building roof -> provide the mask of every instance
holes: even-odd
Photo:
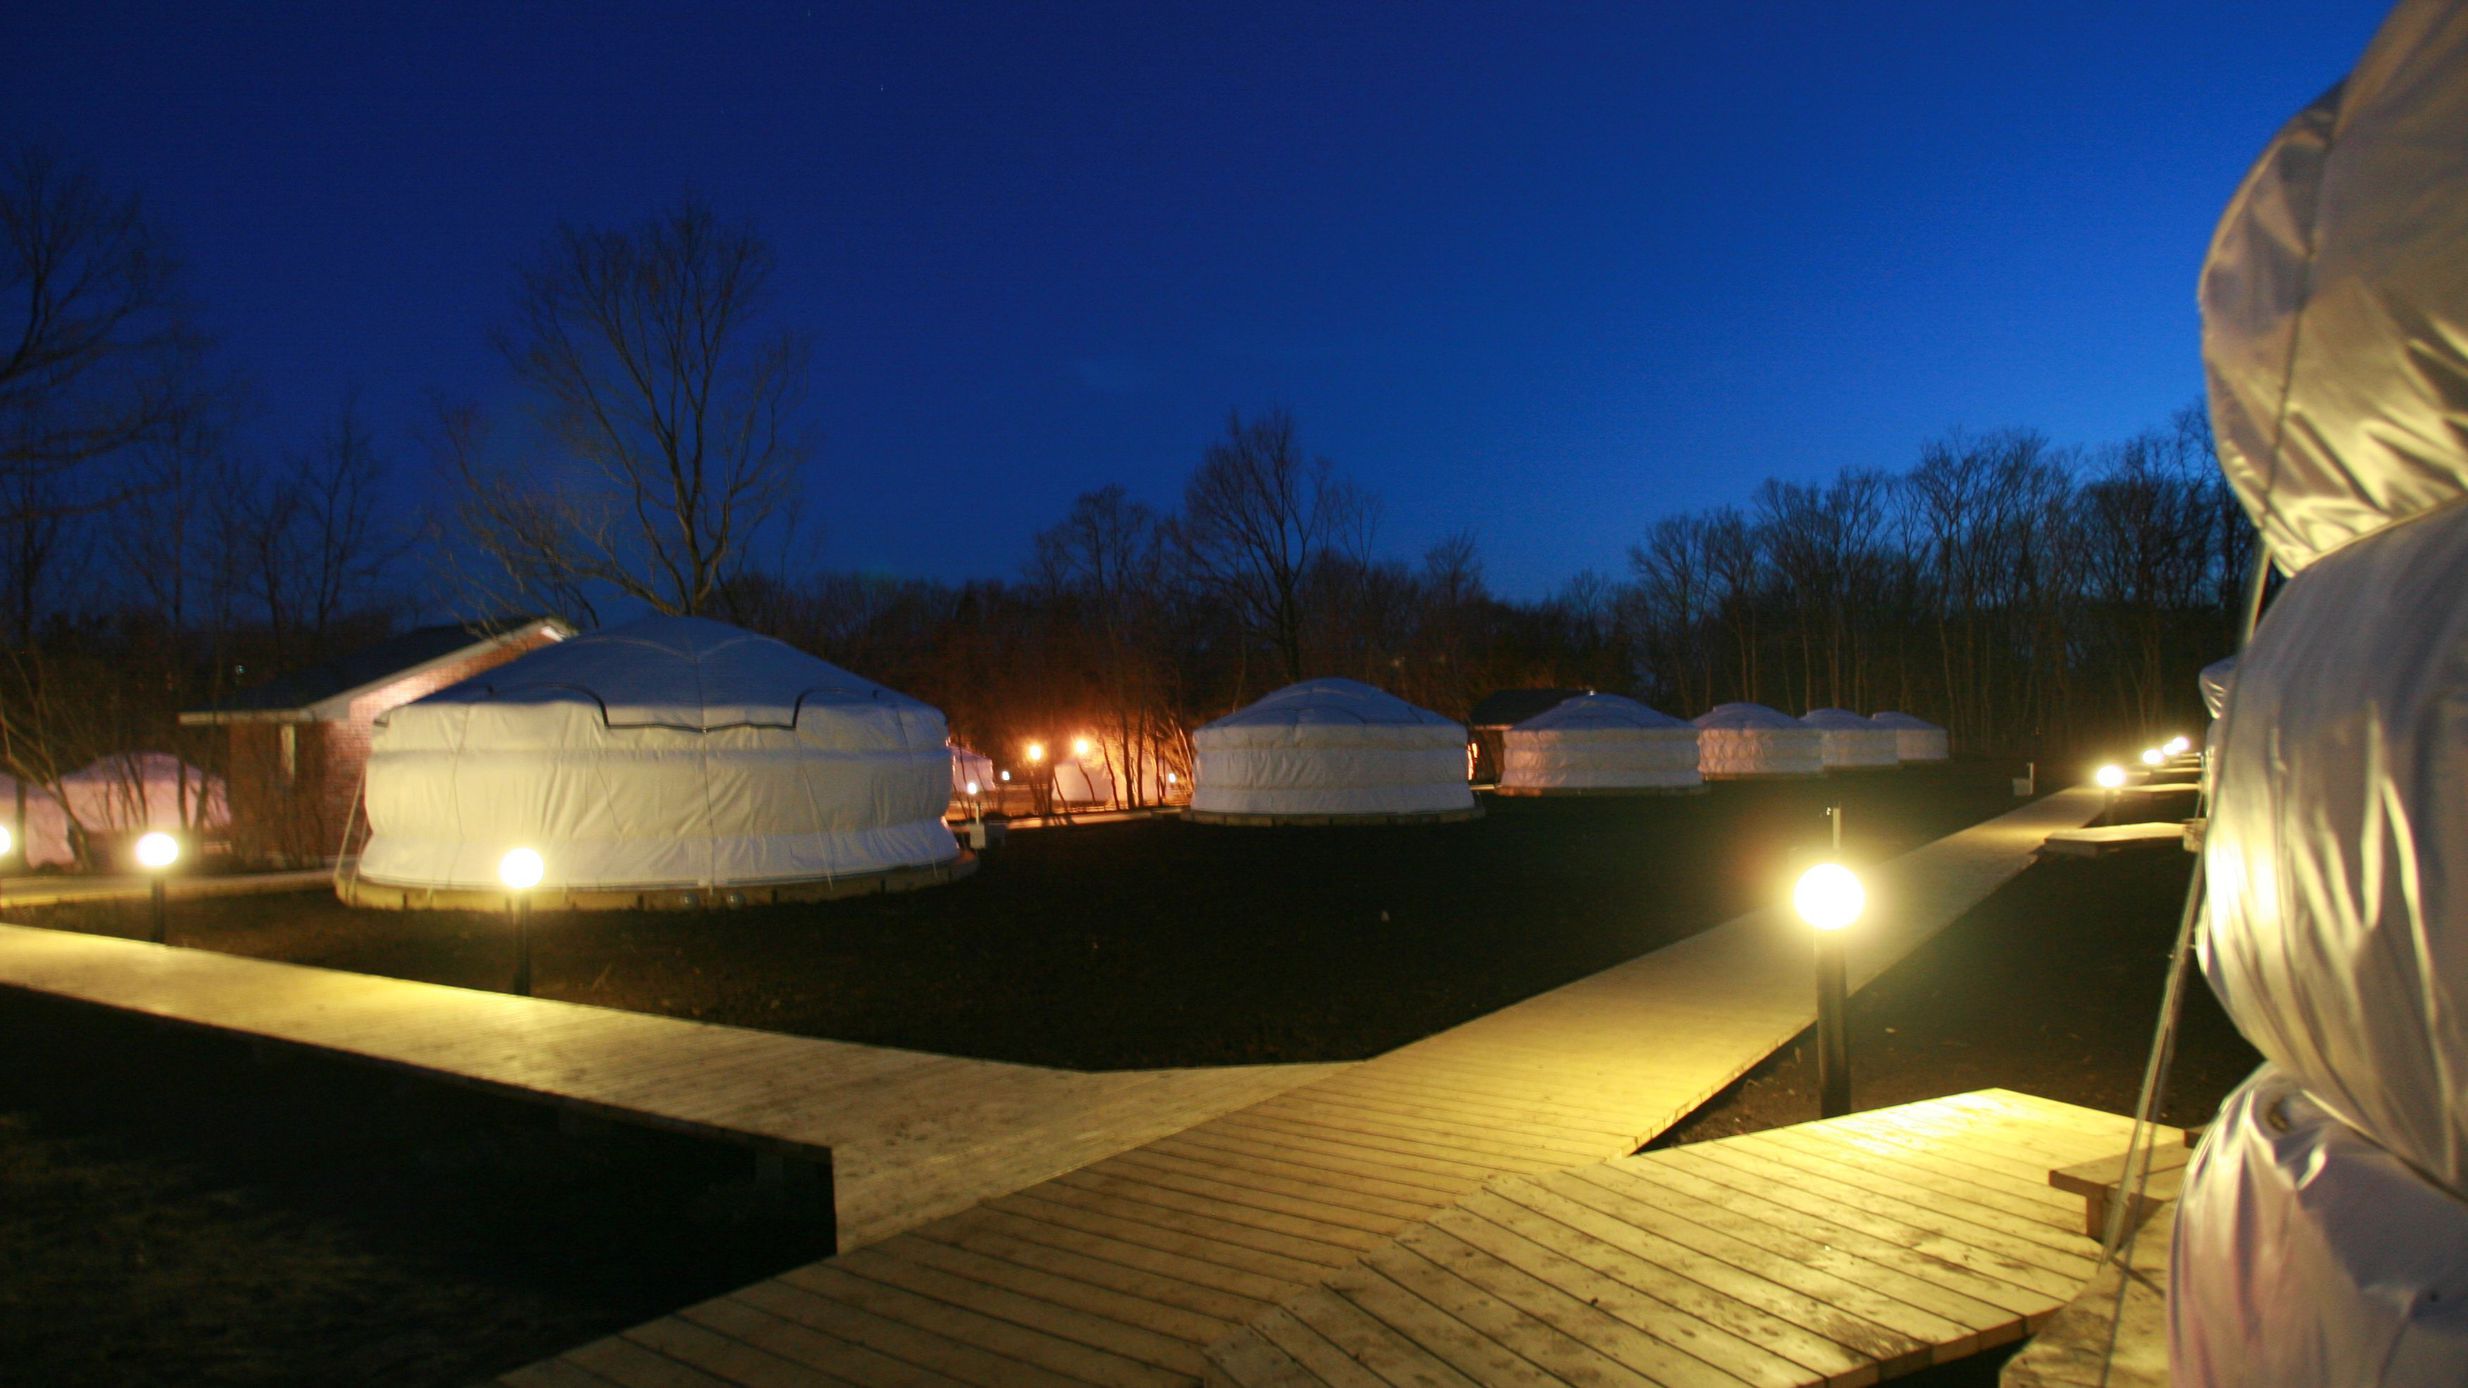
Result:
[[[1549,710],[1569,699],[1587,694],[1592,691],[1572,688],[1528,688],[1496,691],[1475,704],[1467,720],[1470,727],[1495,727],[1512,726]]]
[[[481,649],[501,645],[545,627],[562,639],[574,629],[559,618],[530,614],[416,628],[317,666],[288,673],[199,709],[183,711],[178,720],[185,725],[262,721],[275,722],[323,721],[343,718],[351,701],[367,693],[430,668],[464,658]]]

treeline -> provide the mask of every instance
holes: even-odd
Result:
[[[646,610],[714,616],[769,633],[944,708],[957,739],[1009,765],[1027,740],[1100,742],[1121,788],[1136,799],[1189,763],[1188,729],[1297,677],[1347,675],[1460,719],[1493,689],[1553,685],[1627,692],[1682,716],[1728,700],[1906,710],[1948,724],[1960,749],[2043,756],[2190,723],[2196,669],[2225,650],[2252,535],[2221,482],[2199,410],[2107,449],[2060,449],[2030,431],[1945,436],[1901,473],[1848,469],[1824,485],[1768,480],[1736,505],[1653,521],[1617,573],[1581,572],[1535,601],[1492,593],[1474,533],[1448,535],[1411,560],[1381,552],[1378,499],[1304,448],[1296,421],[1280,410],[1230,416],[1165,512],[1112,485],[1084,495],[1040,534],[1022,573],[961,584],[822,573],[790,566],[792,503],[818,464],[800,424],[808,342],[776,321],[768,243],[689,196],[630,228],[563,228],[523,265],[498,348],[525,415],[509,423],[447,400],[403,447],[431,463],[435,503],[419,516],[388,515],[398,464],[348,400],[312,438],[271,439],[196,327],[167,240],[134,200],[37,150],[0,165],[0,234],[7,235],[0,368],[0,765],[38,786],[109,752],[162,748],[214,767],[220,737],[175,725],[176,712],[344,653],[415,619],[550,611],[588,625]]]

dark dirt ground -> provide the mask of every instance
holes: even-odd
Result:
[[[1232,828],[1150,821],[1017,833],[970,878],[952,885],[883,896],[715,913],[540,913],[533,924],[535,992],[544,997],[940,1053],[1092,1069],[1362,1059],[1647,951],[1762,903],[1793,846],[1822,842],[1828,800],[1845,800],[1853,853],[1886,856],[2011,808],[2011,766],[1968,763],[1804,782],[1720,784],[1700,796],[1491,801],[1481,821],[1416,827]],[[467,987],[509,987],[514,948],[503,913],[352,911],[323,893],[176,900],[169,928],[173,943]],[[11,918],[58,928],[142,935],[144,903],[108,903],[24,912]]]
[[[462,1384],[819,1255],[829,1234],[761,1211],[731,1151],[640,1135],[568,1140],[536,1111],[312,1062],[260,1065],[234,1043],[58,1004],[0,997],[0,1114],[0,1380],[50,1384]],[[1484,822],[1416,830],[1215,831],[1166,822],[1020,835],[973,880],[931,893],[699,917],[543,917],[538,964],[544,995],[1016,1060],[1130,1065],[1369,1055],[1753,907],[1776,859],[1825,833],[1818,809],[1841,783],[1725,787],[1688,800],[1497,802]],[[1996,1084],[2117,1110],[2133,1103],[2188,858],[2159,854],[2036,867],[1862,994],[1853,1007],[1856,1102],[1865,1107]],[[177,903],[174,940],[473,986],[502,986],[511,960],[502,917],[353,914],[319,897]],[[1880,856],[2012,806],[2002,766],[1849,782],[1853,850]],[[1813,1077],[1788,1049],[1682,1127],[1686,1141],[1814,1117]],[[2187,1029],[2177,1113],[2201,1116],[2251,1063],[2204,994]],[[143,907],[62,909],[44,923],[137,933]]]

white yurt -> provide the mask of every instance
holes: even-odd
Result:
[[[1897,759],[1904,763],[1948,760],[1950,753],[1948,729],[1912,715],[1897,711],[1883,711],[1868,719],[1874,726],[1893,732]]]
[[[1692,724],[1657,711],[1637,701],[1616,695],[1583,693],[1510,727],[1503,734],[1499,794],[1537,795],[1689,790],[1703,787],[1699,767],[1699,730]]]
[[[1105,805],[1115,800],[1115,782],[1110,768],[1100,759],[1075,757],[1058,761],[1054,764],[1052,776],[1053,798],[1057,805],[1073,807]]]
[[[1706,779],[1806,776],[1821,775],[1825,769],[1822,732],[1778,710],[1748,701],[1722,704],[1693,720],[1700,731],[1700,769]]]
[[[980,795],[989,794],[997,782],[995,765],[989,757],[953,744],[950,748],[951,777],[949,781],[953,797],[963,797],[969,794],[968,786],[974,782]]]
[[[654,616],[554,644],[381,716],[372,739],[365,795],[371,835],[345,897],[367,905],[461,905],[499,899],[498,862],[514,846],[533,847],[546,863],[541,892],[578,906],[686,905],[718,889],[744,901],[929,884],[966,870],[943,819],[954,765],[941,712],[771,639],[704,619]]]
[[[2346,79],[2285,125],[2236,189],[2210,248],[2200,285],[2209,402],[2221,466],[2285,581],[2237,659],[2218,726],[2199,955],[2213,993],[2269,1065],[2205,1132],[2178,1206],[2169,1306],[2175,1384],[2330,1383],[2398,1388],[2468,1383],[2468,910],[2468,603],[2468,275],[2468,4],[2402,0]]]
[[[1295,683],[1195,731],[1194,787],[1188,816],[1199,823],[1246,824],[1416,821],[1472,818],[1479,813],[1467,777],[1466,730],[1461,725],[1356,681],[1330,678]]]
[[[75,861],[71,822],[96,839],[123,840],[147,830],[218,835],[229,827],[228,801],[223,781],[176,757],[162,752],[135,752],[103,757],[61,778],[58,795],[29,784],[26,796],[23,854],[27,866],[72,866]],[[15,814],[15,785],[6,786],[7,814]],[[99,860],[97,866],[126,866]]]
[[[1821,708],[1810,711],[1800,722],[1821,732],[1821,757],[1826,770],[1890,768],[1899,766],[1898,739],[1892,729],[1880,727],[1868,718],[1840,708]]]

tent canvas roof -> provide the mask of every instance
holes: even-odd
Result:
[[[1573,731],[1584,729],[1674,730],[1694,735],[1697,729],[1686,721],[1662,713],[1635,700],[1616,695],[1594,694],[1572,697],[1515,725],[1518,732]]]
[[[1299,682],[1271,693],[1256,702],[1201,727],[1200,732],[1306,724],[1457,727],[1452,721],[1363,683],[1336,677]]]

